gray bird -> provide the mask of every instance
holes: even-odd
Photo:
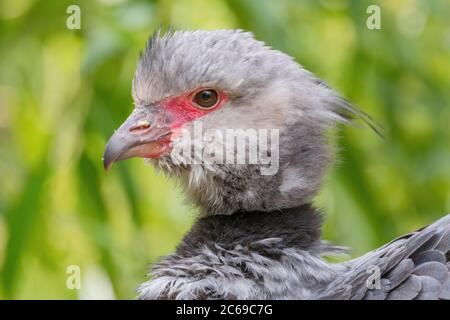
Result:
[[[399,238],[361,257],[341,263],[328,263],[322,256],[342,253],[342,249],[320,240],[322,216],[311,204],[332,161],[332,156],[326,136],[328,129],[338,123],[352,123],[356,117],[373,126],[370,118],[343,99],[337,93],[298,64],[290,57],[254,39],[253,34],[237,30],[156,33],[150,40],[139,62],[132,87],[135,109],[109,140],[103,158],[105,169],[120,160],[135,157],[147,158],[156,167],[179,181],[187,196],[200,209],[200,216],[173,253],[163,258],[151,268],[149,280],[138,288],[140,299],[450,299],[449,255],[450,243],[450,214],[425,228]],[[249,154],[262,149],[267,161],[250,161],[234,139],[222,139],[231,129]],[[260,132],[277,132],[264,149]],[[195,135],[199,125],[203,132],[214,132],[214,138]],[[214,161],[204,161],[208,154],[214,156]],[[250,139],[257,131],[257,141]]]

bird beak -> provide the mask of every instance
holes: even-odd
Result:
[[[169,125],[171,121],[163,108],[156,106],[138,107],[133,111],[126,121],[120,126],[110,138],[106,146],[103,157],[103,163],[105,170],[108,170],[114,162],[134,157],[153,158],[157,158],[170,152],[170,147],[171,129]]]

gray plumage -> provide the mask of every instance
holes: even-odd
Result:
[[[326,299],[379,300],[450,299],[449,255],[450,216],[445,217],[424,229],[399,238],[382,247],[363,256],[343,263],[328,264],[320,256],[342,253],[342,249],[320,241],[320,217],[309,204],[300,207],[276,212],[253,212],[239,213],[228,216],[213,216],[200,218],[178,247],[175,253],[164,258],[153,267],[152,274],[155,278],[142,285],[139,290],[141,299]]]
[[[450,241],[450,214],[433,224],[421,230],[399,238],[376,250],[356,259],[333,266],[339,269],[342,274],[330,283],[325,291],[320,294],[320,298],[359,299],[373,299],[380,298],[393,300],[398,299],[448,299],[450,287],[449,259]],[[369,289],[366,282],[369,277],[368,272],[370,266],[378,267],[382,285],[378,288]]]
[[[200,210],[200,216],[173,254],[161,259],[150,271],[151,279],[139,287],[139,298],[144,299],[450,299],[449,264],[450,234],[450,215],[423,229],[397,239],[359,258],[337,264],[329,264],[322,256],[342,253],[342,249],[328,244],[320,239],[321,216],[310,204],[320,187],[323,176],[333,159],[326,140],[327,130],[338,122],[351,123],[354,118],[361,119],[376,130],[376,126],[367,115],[352,106],[344,99],[288,56],[267,46],[253,38],[252,34],[236,30],[170,32],[164,35],[157,33],[152,37],[138,64],[132,90],[137,110],[145,112],[163,100],[202,87],[216,88],[226,93],[229,98],[225,106],[200,118],[204,130],[245,129],[279,129],[279,170],[273,175],[261,175],[262,164],[213,164],[176,162],[169,155],[150,160],[159,169],[178,180],[189,198]],[[173,145],[193,144],[185,135],[179,134],[172,140]],[[114,152],[118,148],[109,147],[106,153],[108,166]],[[193,130],[192,122],[183,125],[188,132]]]

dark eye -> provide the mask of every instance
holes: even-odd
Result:
[[[194,97],[193,100],[200,108],[205,109],[209,109],[217,105],[219,98],[217,91],[216,91],[212,89],[208,89],[197,92]]]

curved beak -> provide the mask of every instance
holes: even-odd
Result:
[[[128,118],[115,132],[110,138],[106,146],[103,157],[104,170],[108,170],[114,162],[134,157],[157,158],[170,151],[170,142],[171,130],[170,125],[171,121],[168,117],[164,109],[157,106],[135,108]]]

